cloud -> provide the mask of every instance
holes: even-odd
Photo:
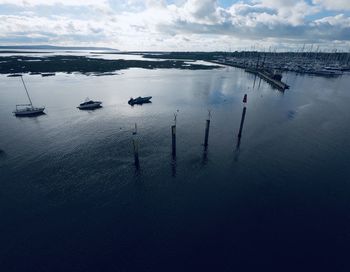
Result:
[[[321,24],[309,22],[307,16],[317,13],[320,8],[311,6],[303,1],[264,0],[252,4],[238,3],[234,4],[227,9],[220,8],[215,1],[209,1],[211,5],[207,5],[206,8],[202,8],[198,1],[188,1],[184,6],[177,8],[172,20],[162,22],[158,22],[157,26],[160,32],[169,33],[175,35],[183,33],[227,35],[255,40],[266,38],[292,38],[304,41],[308,39],[314,40],[318,38],[327,39],[335,38],[342,40],[348,38],[343,36],[344,31],[338,31],[339,29],[343,30],[349,27],[346,23],[345,17],[342,21],[338,20],[337,26],[331,24],[325,33],[321,33],[324,28]],[[197,11],[200,16],[188,16],[188,14],[197,15]],[[332,29],[333,25],[335,29]]]
[[[31,16],[32,17],[20,16],[0,16],[0,20],[3,24],[0,24],[0,41],[12,41],[19,44],[22,41],[43,41],[51,43],[57,43],[59,44],[79,41],[90,42],[88,41],[94,42],[106,38],[103,30],[105,25],[101,24],[97,24],[93,21],[71,20],[66,20],[66,18],[57,16],[53,18],[47,18]]]
[[[258,43],[262,46],[269,45],[278,46],[282,48],[300,43],[317,43],[327,45],[331,43],[347,47],[350,39],[350,17],[344,12],[337,14],[325,12],[328,1],[316,0],[312,2],[304,0],[258,0],[236,2],[225,8],[219,5],[217,0],[177,0],[169,2],[160,0],[129,0],[125,1],[119,0],[98,1],[92,0],[81,1],[77,0],[0,0],[0,42],[5,43],[12,41],[44,41],[48,43],[100,45],[114,47],[125,50],[225,50],[229,47],[249,46]],[[1,5],[11,2],[12,13],[1,14]],[[348,1],[333,0],[336,8],[342,8],[346,9]]]
[[[49,6],[56,5],[75,6],[104,6],[108,5],[108,4],[107,0],[97,0],[99,1],[91,0],[0,0],[0,5],[12,5],[28,7],[31,6],[37,6],[42,5]]]
[[[216,0],[188,0],[184,5],[182,11],[187,15],[192,18],[199,21],[206,22],[215,22],[217,18],[217,11],[218,5]]]
[[[350,1],[348,0],[313,0],[313,2],[315,5],[319,5],[329,10],[337,10],[337,11],[341,10],[345,11],[346,10],[350,10]]]

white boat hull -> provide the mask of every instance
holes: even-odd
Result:
[[[42,108],[29,108],[17,110],[14,111],[15,116],[30,116],[42,114],[44,113],[45,107],[40,107]]]

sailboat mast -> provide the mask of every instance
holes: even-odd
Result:
[[[31,107],[33,107],[32,102],[27,89],[24,81],[22,76],[21,74],[21,79],[23,84],[28,98],[30,102]]]

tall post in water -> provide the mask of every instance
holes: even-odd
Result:
[[[204,147],[206,151],[208,146],[209,133],[210,125],[210,121],[211,113],[209,109],[208,111],[208,119],[206,121],[205,136],[204,143]]]
[[[241,141],[242,133],[243,128],[245,119],[246,111],[247,95],[248,94],[245,94],[243,99],[243,103],[244,105],[241,119],[239,131],[238,135],[238,139],[236,149],[239,149]]]
[[[174,125],[171,126],[172,144],[172,159],[171,163],[172,175],[174,177],[176,177],[176,168],[177,164],[176,163],[176,127],[177,117],[177,113],[174,113]],[[178,109],[177,112],[179,111]]]
[[[172,155],[174,159],[176,156],[176,126],[174,125],[171,126],[172,142]]]
[[[173,159],[176,158],[176,127],[177,115],[175,112],[174,117],[174,125],[171,126],[172,143],[172,155]]]
[[[206,121],[205,135],[204,142],[204,149],[202,159],[202,164],[206,164],[208,159],[208,146],[209,134],[210,124],[211,112],[212,111],[208,110],[208,117]]]
[[[205,148],[207,148],[208,144],[209,133],[210,125],[210,121],[209,119],[207,120],[206,121],[205,137],[204,144]]]

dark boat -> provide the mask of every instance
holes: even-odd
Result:
[[[136,99],[130,98],[130,101],[129,99],[128,104],[132,105],[136,104],[151,103],[150,98],[151,100],[152,96],[147,96],[149,97],[140,97],[134,98]]]
[[[55,76],[55,73],[42,73],[41,75],[42,77]]]
[[[82,110],[89,110],[94,109],[101,108],[101,106],[102,102],[98,101],[94,101],[89,99],[90,98],[86,98],[85,102],[81,103],[77,108],[81,109]]]
[[[272,77],[274,80],[281,81],[282,79],[282,73],[278,72],[279,71],[275,71],[272,73]]]
[[[282,73],[280,71],[269,69],[265,69],[261,71],[263,72],[272,79],[277,81],[281,81],[282,79]]]

